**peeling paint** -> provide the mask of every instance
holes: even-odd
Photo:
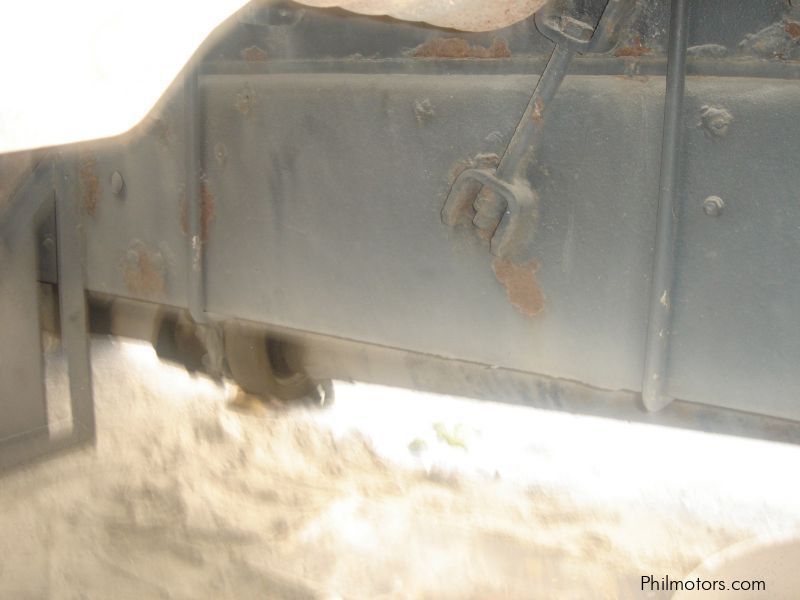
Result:
[[[464,170],[474,168],[495,168],[499,165],[500,157],[497,153],[489,153],[487,154],[477,154],[476,156],[458,161],[450,171],[449,178],[450,186]]]
[[[506,41],[501,39],[494,39],[488,48],[480,45],[471,45],[462,38],[450,37],[452,38],[437,38],[424,42],[410,51],[409,56],[416,58],[433,58],[466,59],[470,58],[481,59],[492,59],[509,58],[511,54]]]
[[[725,58],[728,54],[728,50],[725,46],[718,44],[713,44],[709,43],[700,45],[692,46],[687,49],[687,56],[694,58],[713,58],[718,59]]]
[[[534,123],[541,124],[543,120],[544,103],[540,97],[537,97],[534,103],[533,110],[531,114],[531,117]]]
[[[150,250],[141,240],[134,240],[126,253],[123,263],[123,276],[126,287],[129,292],[136,295],[149,297],[161,295],[165,290],[165,267],[163,258],[160,252],[156,250]]]
[[[631,45],[618,48],[614,54],[617,57],[625,57],[629,58],[634,57],[639,57],[652,52],[652,49],[643,45],[640,36],[637,35],[633,40]]]
[[[738,49],[742,52],[756,55],[764,58],[786,60],[800,58],[800,23],[788,20],[771,24],[752,34],[747,34],[738,45]]]
[[[267,56],[266,52],[262,49],[255,45],[249,47],[242,50],[241,55],[244,60],[248,62],[263,62],[267,60]]]
[[[505,200],[501,199],[493,188],[489,186],[483,186],[480,190],[474,202],[474,206],[476,213],[473,219],[473,223],[477,229],[477,233],[480,238],[489,242],[493,236],[505,208]]]
[[[465,170],[475,168],[495,168],[499,165],[500,159],[499,155],[493,153],[491,154],[480,154],[472,158],[460,161],[450,170],[449,179],[450,188],[460,174]],[[464,200],[463,205],[459,198],[458,206],[464,206],[455,220],[455,223],[471,224],[475,214],[474,202],[482,187],[480,183],[476,181],[472,181],[467,185],[465,185],[460,194]]]
[[[531,317],[538,315],[543,311],[545,304],[545,299],[535,275],[539,267],[538,261],[534,260],[521,264],[516,264],[508,260],[495,259],[492,264],[492,268],[497,279],[504,287],[510,303],[513,307],[526,316]]]
[[[211,192],[206,181],[202,181],[200,188],[201,202],[201,230],[200,241],[203,243],[207,242],[210,237],[211,225],[215,216],[215,198]],[[181,197],[180,212],[181,228],[184,234],[188,235],[189,231],[188,214],[188,209],[185,194]]]
[[[83,208],[88,215],[95,216],[100,197],[100,183],[95,171],[96,167],[96,161],[92,158],[88,158],[81,161],[79,173]]]

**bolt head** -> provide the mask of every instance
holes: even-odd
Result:
[[[577,19],[567,16],[562,16],[558,21],[559,28],[564,34],[573,38],[584,41],[590,40],[595,29],[590,25]]]
[[[119,171],[114,171],[111,176],[110,181],[111,189],[114,195],[119,196],[121,195],[124,189],[124,180],[122,176]]]
[[[703,205],[703,210],[706,215],[715,217],[720,215],[724,207],[724,202],[721,197],[715,196],[709,196],[704,200]]]
[[[720,107],[707,105],[703,105],[701,108],[699,125],[703,128],[707,136],[714,138],[721,138],[725,137],[733,121],[733,117],[727,109]]]

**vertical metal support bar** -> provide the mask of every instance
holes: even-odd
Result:
[[[74,158],[58,159],[54,166],[53,179],[56,197],[56,213],[58,248],[58,264],[61,334],[68,367],[73,430],[76,439],[90,439],[94,437],[95,421],[92,393],[86,294],[85,289],[85,259],[83,230],[81,222],[78,187],[78,168]]]
[[[9,442],[47,432],[48,419],[43,380],[43,371],[37,293],[37,266],[35,226],[31,220],[16,223],[18,229],[13,238],[0,235],[0,454]],[[24,200],[30,200],[29,204],[35,207],[40,203],[25,194]]]
[[[189,238],[188,305],[190,314],[196,323],[206,323],[205,306],[205,290],[202,231],[202,204],[203,200],[201,190],[202,160],[200,145],[201,115],[200,111],[198,77],[197,69],[190,66],[187,70],[184,81],[184,135],[185,157],[185,189]]]
[[[661,166],[656,238],[642,388],[643,402],[647,410],[654,411],[661,409],[673,400],[664,394],[670,346],[674,275],[675,236],[677,221],[676,198],[680,172],[680,152],[682,145],[682,128],[686,54],[688,31],[688,0],[673,0],[671,10],[664,120],[662,138]]]

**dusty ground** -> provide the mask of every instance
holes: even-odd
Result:
[[[642,574],[680,578],[710,554],[764,531],[787,531],[800,523],[795,483],[787,476],[800,455],[797,448],[569,416],[450,398],[423,397],[375,386],[339,384],[337,403],[327,411],[262,405],[237,396],[234,389],[159,362],[149,346],[98,338],[93,341],[94,380],[99,432],[96,448],[74,452],[0,478],[0,599],[169,598],[640,598],[638,583]],[[64,365],[54,354],[48,361],[52,398],[64,393]]]

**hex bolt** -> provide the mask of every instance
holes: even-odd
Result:
[[[124,187],[124,180],[120,172],[115,170],[111,176],[110,181],[112,191],[114,195],[119,196],[122,194]]]
[[[721,107],[708,105],[703,105],[701,109],[699,126],[703,128],[707,136],[713,139],[717,139],[725,137],[733,121],[733,115],[726,109]]]
[[[703,210],[706,215],[715,217],[720,215],[724,207],[724,201],[718,196],[708,196],[703,202]]]

